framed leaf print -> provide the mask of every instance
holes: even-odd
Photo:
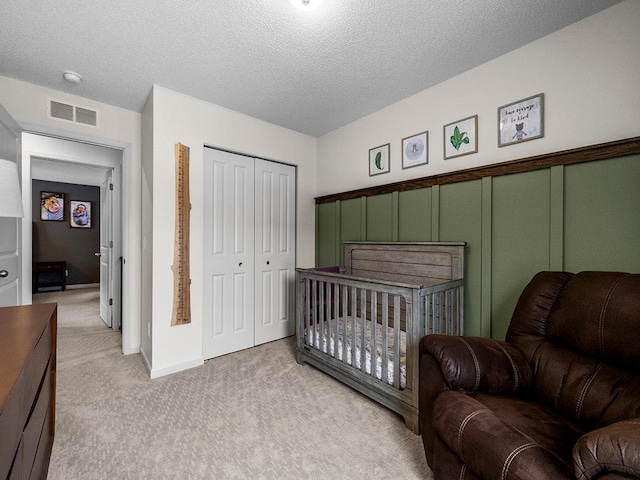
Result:
[[[444,159],[448,159],[464,155],[472,154],[478,152],[478,140],[477,136],[478,126],[478,116],[476,115],[449,124],[444,126]]]
[[[390,159],[389,161],[390,144],[386,144],[381,146],[373,148],[369,150],[369,175],[372,176],[380,174],[387,173],[390,171]]]

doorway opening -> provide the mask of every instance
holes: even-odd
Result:
[[[48,290],[87,288],[99,292],[99,315],[104,323],[115,330],[122,330],[122,257],[121,194],[120,184],[122,161],[122,150],[69,140],[24,133],[23,148],[29,155],[32,190],[31,252],[33,268],[32,295],[47,289],[47,281],[41,282],[39,269],[46,270],[51,263],[55,266],[64,265],[64,279],[59,289],[54,284]],[[62,214],[56,214],[56,220],[48,220],[44,202],[54,194],[58,196]],[[37,155],[31,153],[31,143],[38,144]]]

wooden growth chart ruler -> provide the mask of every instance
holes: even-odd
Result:
[[[190,262],[189,249],[190,213],[191,207],[189,189],[189,147],[178,143],[175,146],[176,172],[175,237],[174,250],[174,262],[172,268],[174,279],[173,299],[172,326],[191,323],[190,296]]]

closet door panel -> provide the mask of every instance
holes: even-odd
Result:
[[[255,345],[294,335],[294,299],[295,259],[295,167],[256,159],[256,216],[255,220],[256,256],[256,306]]]
[[[203,352],[204,358],[210,358],[254,346],[254,270],[255,266],[254,241],[254,159],[205,148],[204,181],[205,221],[204,230],[204,303]]]

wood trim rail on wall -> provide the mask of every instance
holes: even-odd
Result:
[[[637,154],[640,154],[640,136],[631,138],[551,153],[509,161],[442,174],[403,181],[317,197],[315,199],[316,204],[321,204],[400,191],[405,191],[478,179],[489,176],[493,177],[548,168],[561,165],[566,165],[607,159]]]

